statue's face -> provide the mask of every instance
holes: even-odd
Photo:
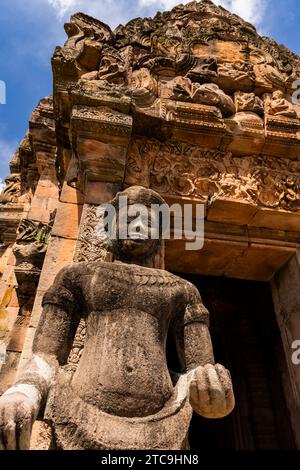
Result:
[[[274,92],[273,95],[273,99],[280,99],[284,98],[284,96],[283,92],[282,92],[278,90],[279,91]]]
[[[151,223],[157,223],[154,219],[154,215],[149,208],[144,207],[144,217],[139,217],[131,215],[130,210],[132,205],[128,204],[128,212],[124,213],[120,210],[117,215],[117,230],[118,238],[117,243],[119,254],[120,254],[128,259],[142,259],[150,257],[158,250],[160,243],[160,239],[151,239]],[[121,226],[126,222],[128,238],[124,239],[120,236],[120,228],[119,224],[121,218]]]

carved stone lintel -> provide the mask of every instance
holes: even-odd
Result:
[[[196,197],[206,200],[221,198],[228,198],[234,200],[254,203],[259,206],[282,209],[295,212],[300,212],[300,163],[286,158],[276,159],[267,156],[257,155],[242,157],[235,157],[229,152],[220,152],[212,150],[204,150],[196,145],[177,142],[172,142],[165,144],[155,140],[139,138],[133,141],[128,154],[125,185],[143,184],[162,194],[171,195]]]
[[[106,107],[98,107],[74,106],[72,114],[72,130],[74,142],[74,148],[79,161],[78,164],[86,176],[88,180],[109,182],[114,183],[122,183],[124,176],[126,154],[129,143],[132,130],[132,117]]]

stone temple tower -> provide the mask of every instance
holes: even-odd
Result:
[[[53,96],[42,99],[30,117],[29,130],[10,163],[11,172],[0,200],[0,394],[11,385],[31,354],[33,337],[42,311],[42,298],[60,269],[73,262],[108,260],[110,255],[96,232],[98,205],[111,200],[119,190],[135,185],[156,190],[169,204],[205,204],[205,242],[202,251],[185,251],[185,240],[167,240],[156,265],[193,282],[201,291],[204,302],[211,312],[211,331],[217,359],[231,369],[236,398],[236,410],[225,420],[209,422],[194,416],[190,432],[191,448],[208,447],[219,449],[300,449],[300,367],[295,346],[300,339],[300,110],[295,83],[300,77],[300,58],[283,46],[258,34],[252,25],[208,0],[178,6],[153,18],[135,19],[113,31],[105,24],[82,13],[75,14],[65,26],[68,39],[63,47],[57,47],[53,56]],[[80,323],[69,360],[70,368],[76,369],[84,346],[85,324]],[[41,420],[37,425],[33,448],[43,448],[47,439],[47,425]]]

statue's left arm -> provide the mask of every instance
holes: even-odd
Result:
[[[195,412],[207,418],[221,418],[226,416],[231,413],[235,404],[231,378],[229,371],[219,364],[215,364],[212,343],[209,328],[209,313],[203,304],[198,290],[193,285],[188,283],[186,287],[187,292],[185,309],[183,323],[183,354],[187,376],[190,383],[190,402]]]
[[[75,274],[72,268],[64,268],[57,276],[53,285],[44,296],[43,303],[43,312],[35,336],[33,344],[33,355],[26,367],[19,376],[15,385],[6,391],[0,399],[0,450],[12,450],[16,449],[25,450],[29,448],[31,432],[33,423],[36,418],[43,403],[46,399],[58,366],[66,363],[80,319],[80,300],[75,288]]]

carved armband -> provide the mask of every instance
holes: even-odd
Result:
[[[59,285],[55,283],[45,294],[43,298],[42,306],[53,305],[57,306],[70,313],[74,310],[76,303],[75,297],[73,293],[63,285]]]
[[[194,323],[203,323],[209,326],[209,312],[203,304],[200,294],[198,290],[195,286],[191,284],[187,284],[187,301],[185,309],[184,322],[184,326]]]
[[[200,322],[205,324],[209,327],[209,313],[202,303],[197,303],[195,304],[191,304],[187,305],[185,312],[184,322],[184,326],[186,326],[190,324]]]

